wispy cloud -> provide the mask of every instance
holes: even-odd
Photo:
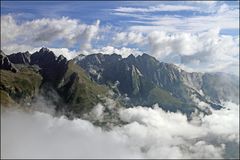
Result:
[[[198,7],[191,6],[187,5],[160,5],[156,6],[152,6],[143,8],[144,7],[140,8],[126,7],[119,7],[115,9],[113,9],[113,11],[118,12],[132,13],[139,12],[154,12],[171,11],[186,11],[188,10],[193,11],[198,9]]]
[[[225,6],[228,6],[224,4],[222,4],[215,13],[204,15],[199,14],[195,15],[184,16],[180,14],[179,15],[173,14],[175,15],[156,15],[152,14],[148,15],[140,15],[133,13],[116,13],[117,15],[122,16],[131,16],[136,19],[134,20],[129,20],[130,26],[130,30],[137,31],[148,32],[154,30],[160,30],[176,32],[186,31],[191,32],[199,32],[218,27],[222,29],[239,29],[239,9],[237,8],[233,9]]]

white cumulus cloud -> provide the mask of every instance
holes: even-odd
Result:
[[[96,39],[99,29],[100,20],[97,20],[95,24],[89,25],[82,23],[76,19],[71,19],[67,17],[57,18],[59,19],[49,18],[35,19],[31,21],[24,21],[21,23],[17,23],[15,17],[11,15],[1,15],[1,45],[4,49],[12,51],[11,50],[15,49],[12,47],[17,46],[15,50],[19,48],[23,48],[26,47],[26,50],[32,47],[38,47],[45,46],[52,47],[54,43],[58,43],[62,47],[70,47],[78,43],[79,43],[81,49],[91,49],[91,44],[93,39]],[[10,47],[11,49],[7,49]]]
[[[116,33],[115,37],[113,37],[113,39],[114,43],[118,44],[122,46],[127,46],[129,44],[144,44],[146,41],[145,35],[144,37],[142,33],[132,32],[118,32],[120,33]]]
[[[208,31],[195,34],[185,33],[172,33],[161,31],[156,31],[149,33],[148,38],[150,54],[154,56],[160,60],[178,64],[186,69],[187,68],[192,68],[192,71],[200,71],[204,72],[209,71],[224,71],[229,72],[234,74],[238,74],[239,70],[239,42],[233,36],[221,35],[219,33],[219,29],[216,28]]]
[[[137,56],[137,55],[141,55],[143,52],[136,48],[128,48],[126,47],[116,48],[112,46],[107,46],[100,48],[96,49],[92,49],[90,53],[88,52],[85,53],[87,54],[96,53],[111,54],[115,53],[120,55],[125,58],[126,57],[127,57],[132,54],[132,55]]]

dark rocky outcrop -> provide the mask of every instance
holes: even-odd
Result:
[[[14,64],[9,61],[8,57],[3,54],[1,54],[3,65],[1,65],[1,81],[0,86],[1,100],[2,104],[6,105],[13,102],[17,104],[31,104],[31,102],[35,100],[38,94],[43,94],[47,97],[53,93],[58,94],[55,96],[61,98],[58,100],[54,100],[54,104],[57,106],[57,110],[64,110],[66,115],[71,115],[78,116],[82,113],[88,111],[101,100],[101,96],[106,96],[107,88],[104,86],[99,85],[92,81],[86,73],[77,65],[72,61],[68,61],[65,57],[61,55],[57,57],[54,53],[46,48],[43,48],[29,56],[27,52],[14,54],[9,56],[15,63],[19,71],[16,73],[9,71]]]
[[[1,51],[0,52],[0,61],[1,65],[0,63],[0,69],[10,70],[11,71],[15,73],[19,70],[14,66],[15,65],[11,63],[11,62],[5,54]]]
[[[30,58],[31,65],[36,65],[40,67],[41,68],[40,72],[43,77],[43,81],[49,83],[50,83],[56,87],[57,85],[60,81],[67,69],[67,60],[64,56],[60,55],[59,57],[56,57],[54,53],[46,48],[41,48],[40,51],[38,51],[32,54]]]
[[[17,64],[30,64],[30,58],[31,54],[28,52],[22,52],[24,53],[19,52],[17,53],[15,53],[7,56],[12,63]]]

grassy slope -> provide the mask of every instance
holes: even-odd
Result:
[[[161,88],[157,87],[156,87],[151,90],[150,90],[149,94],[147,98],[148,98],[148,102],[154,104],[154,103],[158,103],[163,109],[176,112],[178,110],[179,110],[184,113],[191,114],[189,113],[193,112],[196,107],[196,106],[184,102],[180,99],[173,96],[167,91]]]
[[[148,98],[148,100],[154,103],[161,103],[163,105],[171,104],[174,105],[181,105],[181,101],[178,99],[172,96],[169,92],[158,87],[156,87],[150,91]]]
[[[66,104],[71,111],[77,114],[83,111],[87,111],[97,104],[97,103],[102,101],[101,97],[107,96],[108,88],[105,86],[99,85],[92,81],[86,74],[83,69],[73,63],[71,60],[68,64],[68,69],[64,76],[62,82],[58,86],[57,91],[59,92],[61,97],[65,100]],[[40,86],[42,82],[42,76],[33,69],[33,68],[21,65],[18,73],[14,73],[10,71],[5,70],[1,70],[1,84],[0,82],[1,103],[2,105],[15,104],[23,102],[29,102],[33,96],[39,92]],[[70,80],[73,74],[75,75],[75,78],[73,79],[71,85],[67,84]]]
[[[8,94],[8,93],[2,90],[0,90],[0,94],[1,106],[8,107],[9,106],[16,105],[16,103]]]
[[[108,90],[107,87],[103,86],[104,85],[99,85],[90,79],[84,71],[83,69],[76,65],[75,65],[73,61],[69,61],[68,66],[67,72],[66,72],[62,82],[59,87],[59,91],[61,96],[65,99],[66,103],[70,104],[70,110],[74,112],[75,113],[79,113],[83,111],[87,111],[90,109],[99,102],[101,102],[101,97],[106,96]],[[75,77],[71,84],[72,85],[68,85],[70,82],[71,77]]]
[[[22,101],[23,100],[27,100],[25,99],[30,98],[36,93],[37,93],[39,88],[41,84],[42,77],[31,68],[25,67],[22,68],[18,71],[20,72],[15,73],[5,70],[1,70],[1,81],[0,85],[1,95],[1,103],[4,102],[12,101],[8,99],[10,98],[9,97],[13,100],[18,103]]]

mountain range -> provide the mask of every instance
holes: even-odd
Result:
[[[151,106],[157,103],[163,110],[174,112],[179,111],[188,115],[192,113],[196,110],[205,114],[211,114],[210,108],[215,109],[222,109],[221,101],[231,101],[239,104],[239,80],[237,76],[225,73],[207,73],[189,72],[185,71],[173,64],[161,62],[149,55],[144,53],[136,57],[132,55],[124,58],[120,55],[115,54],[107,55],[102,53],[86,55],[81,54],[72,60],[68,60],[62,55],[57,57],[53,52],[46,48],[41,48],[40,50],[32,54],[25,52],[14,53],[10,55],[6,55],[1,51],[0,59],[1,61],[1,81],[0,85],[1,97],[1,104],[5,106],[18,105],[30,105],[40,94],[52,99],[53,92],[55,96],[54,103],[57,107],[55,110],[64,111],[64,114],[78,116],[91,110],[97,103],[104,103],[107,97],[116,100],[119,106],[129,107],[138,105],[145,106]]]

